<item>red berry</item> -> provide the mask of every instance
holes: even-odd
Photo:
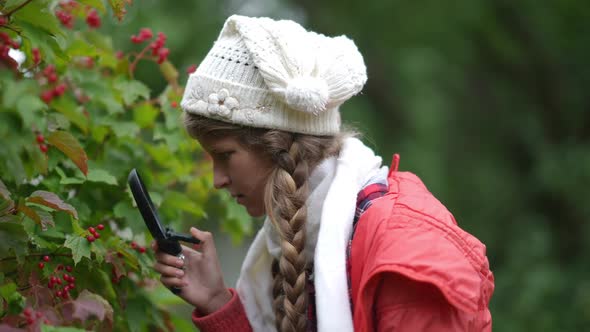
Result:
[[[151,39],[153,37],[153,33],[151,29],[149,28],[141,28],[139,34],[139,38],[141,38],[143,40]]]
[[[56,296],[57,297],[61,297],[63,293],[63,292],[62,290],[58,290],[58,292],[57,290],[55,294]]]
[[[94,234],[93,232],[93,234],[95,238],[95,239],[99,239],[100,238],[100,234],[95,232]]]
[[[75,283],[72,282],[68,285],[70,290],[74,289],[75,287]]]
[[[47,285],[47,287],[51,289],[52,287],[53,289],[54,284],[54,282],[53,284],[50,280]]]
[[[88,68],[93,68],[94,64],[94,59],[91,57],[85,57],[84,60],[84,65]]]
[[[94,236],[90,235],[86,236],[87,241],[91,243],[95,241],[95,240]]]
[[[38,134],[36,137],[36,141],[40,144],[44,142],[45,140],[44,136],[42,134]]]
[[[71,272],[72,272],[73,269],[72,266],[67,266],[65,267],[66,271]]]
[[[43,262],[39,262],[38,265],[39,268],[42,269],[46,266],[45,265]]]
[[[41,151],[41,152],[46,153],[47,153],[48,149],[48,146],[44,144],[40,144],[39,147]]]
[[[61,264],[60,263],[57,267],[57,270],[60,271],[64,269],[64,266]]]
[[[50,257],[48,255],[44,255],[46,256],[43,256],[43,260],[46,262],[49,262],[50,261]]]
[[[28,307],[24,309],[23,313],[26,317],[30,317],[32,315],[32,311],[31,308]]]
[[[57,81],[58,77],[55,73],[50,73],[52,74],[49,74],[47,78],[48,80],[48,82],[53,83]]]
[[[32,55],[33,63],[36,65],[40,63],[41,57],[40,52],[38,48],[33,48],[32,51]]]
[[[30,325],[34,324],[35,320],[32,318],[27,318],[26,320],[28,325]]]
[[[135,35],[132,35],[131,38],[131,42],[133,43],[138,44],[142,42],[144,42],[142,41],[144,40],[139,37]]]
[[[189,75],[195,72],[197,68],[198,67],[194,64],[193,64],[187,68],[187,72]]]
[[[168,48],[160,48],[158,51],[158,58],[157,63],[160,64],[164,62],[167,58],[170,52]]]
[[[97,228],[98,230],[102,230],[106,227],[102,224],[98,224],[100,225],[97,225]]]
[[[43,314],[42,312],[36,312],[35,316],[37,317],[35,318],[40,318],[44,315]]]
[[[64,94],[67,89],[67,88],[66,84],[62,83],[58,85],[54,88],[54,96],[60,96]]]
[[[41,98],[46,104],[49,104],[53,98],[53,90],[47,90],[43,92],[42,91]]]
[[[98,17],[98,13],[95,9],[91,9],[88,13],[86,18],[86,22],[89,27],[93,28],[97,28],[101,26],[101,20],[99,16]]]
[[[62,280],[58,278],[56,278],[56,282],[59,286],[60,285],[62,284]]]
[[[64,281],[69,281],[70,276],[68,274],[64,274],[62,277]]]
[[[141,247],[138,249],[140,253],[145,253],[146,252],[146,248],[145,247]]]
[[[137,248],[137,246],[136,242],[132,241],[130,244],[131,248],[133,248],[133,249]]]
[[[116,54],[116,58],[120,60],[121,59],[124,57],[124,53],[121,51],[117,51]]]
[[[96,231],[94,227],[89,227],[88,229],[90,233],[95,233]]]
[[[0,26],[6,25],[8,23],[8,19],[4,16],[0,16]]]
[[[178,105],[179,104],[175,101],[172,101],[171,103],[171,107],[176,108]]]
[[[55,66],[53,64],[49,64],[42,72],[45,77],[49,76],[50,74],[55,72]]]
[[[69,281],[70,284],[74,283],[76,279],[74,276],[70,276]]]

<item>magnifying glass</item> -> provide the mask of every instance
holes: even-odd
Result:
[[[147,227],[153,237],[157,242],[159,250],[171,255],[180,257],[182,249],[178,241],[182,241],[197,244],[201,241],[187,234],[176,233],[169,227],[164,228],[161,223],[156,209],[142,180],[136,169],[132,169],[128,177],[128,183],[135,201]],[[171,287],[170,290],[175,294],[179,294],[181,289],[177,287]]]

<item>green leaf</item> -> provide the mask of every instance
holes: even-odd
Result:
[[[98,54],[97,50],[95,46],[86,42],[85,40],[79,39],[75,39],[68,47],[66,51],[70,56],[88,56],[93,57]]]
[[[19,261],[20,263],[24,257],[28,252],[28,235],[24,229],[22,223],[6,222],[2,222],[0,225],[0,258],[10,257],[12,255],[8,252],[13,249]]]
[[[138,125],[133,122],[119,121],[112,119],[105,119],[103,122],[104,125],[110,126],[114,134],[119,138],[127,137],[134,138],[139,134],[140,129]]]
[[[10,192],[0,178],[0,196],[1,196],[6,200],[11,200],[11,194]]]
[[[42,29],[48,34],[53,36],[58,35],[64,36],[64,34],[57,19],[49,10],[48,6],[43,1],[32,1],[13,14],[16,19],[25,22]]]
[[[22,27],[22,36],[25,40],[26,43],[30,43],[30,47],[35,47],[40,49],[43,59],[48,63],[54,63],[57,57],[65,61],[68,61],[68,57],[64,52],[57,42],[56,37],[29,23],[24,21],[15,20],[15,25]]]
[[[113,45],[112,38],[108,35],[102,34],[95,30],[89,30],[81,33],[88,42],[104,52],[113,53]]]
[[[118,185],[117,179],[111,174],[107,171],[103,169],[95,169],[91,168],[88,173],[87,178],[88,181],[106,183],[112,185]]]
[[[205,214],[204,210],[199,206],[194,203],[187,195],[179,192],[173,191],[167,191],[164,195],[164,200],[162,204],[162,208],[164,208],[184,211],[192,214],[196,217],[203,217]]]
[[[8,12],[9,11],[15,7],[22,4],[28,0],[7,0],[2,11],[4,12]]]
[[[62,97],[54,100],[54,102],[50,105],[63,115],[70,121],[73,123],[85,133],[89,132],[88,131],[88,119],[84,115],[82,111],[82,106],[77,105],[71,98],[67,97]]]
[[[106,8],[103,0],[77,0],[82,4],[84,4],[97,9],[98,10],[103,14],[107,13],[106,12]]]
[[[117,90],[119,90],[122,95],[124,101],[126,105],[130,105],[134,102],[139,98],[148,99],[150,94],[150,89],[144,84],[138,81],[133,81],[117,80],[114,85]]]
[[[39,190],[34,192],[27,198],[27,202],[35,203],[46,206],[55,210],[64,211],[71,215],[78,220],[78,215],[76,209],[72,206],[64,202],[55,194],[51,192]]]
[[[19,204],[18,210],[24,213],[28,217],[35,221],[35,223],[42,227],[43,231],[47,230],[48,226],[55,226],[52,215],[48,212],[38,208],[39,207],[30,207],[23,204]]]
[[[54,146],[61,151],[72,160],[81,171],[86,175],[88,171],[88,164],[87,166],[88,158],[86,153],[76,138],[72,136],[69,132],[61,131],[57,131],[50,134],[47,138],[47,142]]]
[[[39,129],[43,128],[41,118],[42,120],[42,115],[37,112],[40,111],[44,111],[48,109],[48,106],[36,95],[28,94],[20,97],[16,104],[16,108],[23,120],[24,127],[35,127]]]
[[[142,128],[151,127],[159,114],[159,110],[150,103],[144,103],[133,109],[134,121]]]
[[[78,264],[83,256],[90,259],[91,255],[90,246],[91,245],[86,238],[78,235],[70,235],[69,233],[66,237],[66,241],[64,242],[64,246],[71,249],[73,257],[74,263]]]

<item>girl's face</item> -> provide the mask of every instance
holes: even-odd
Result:
[[[238,203],[244,206],[249,214],[254,217],[258,217],[265,214],[264,201],[264,196],[265,186],[267,179],[270,174],[272,165],[271,161],[264,158],[259,153],[246,149],[237,139],[232,137],[216,138],[200,138],[199,141],[204,149],[209,153],[213,160],[214,182],[215,189],[225,189],[236,199]]]

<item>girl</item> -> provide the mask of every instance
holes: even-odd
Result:
[[[195,73],[190,76],[182,101],[186,129],[213,158],[215,188],[227,190],[253,216],[267,216],[246,256],[236,289],[228,288],[223,281],[212,234],[191,227],[191,234],[203,242],[198,249],[185,247],[180,258],[157,252],[155,268],[165,286],[182,288],[179,296],[195,307],[192,320],[201,331],[457,331],[491,331],[491,317],[488,307],[494,284],[483,244],[458,227],[450,212],[432,196],[415,174],[398,171],[399,156],[395,155],[390,169],[381,165],[381,159],[354,137],[340,130],[339,106],[361,90],[366,80],[364,60],[353,42],[344,36],[333,38],[307,31],[292,21],[232,16],[226,22],[216,42]]]

